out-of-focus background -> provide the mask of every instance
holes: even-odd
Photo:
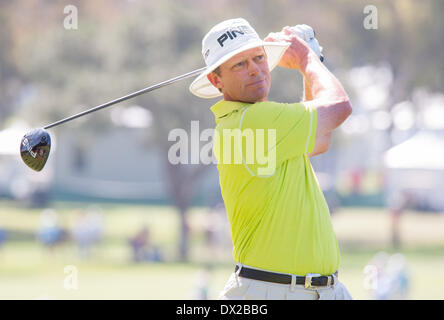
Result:
[[[304,23],[313,27],[324,50],[326,66],[340,79],[350,96],[355,112],[334,134],[329,152],[311,159],[329,205],[342,256],[339,276],[355,299],[443,299],[444,241],[444,129],[443,19],[444,2],[428,0],[320,1],[173,1],[105,0],[85,1],[18,0],[0,2],[0,299],[216,299],[233,269],[229,226],[220,192],[217,171],[215,164],[170,164],[167,153],[175,142],[167,139],[172,129],[181,128],[191,134],[191,121],[199,121],[199,132],[214,127],[214,118],[208,107],[219,99],[205,100],[193,96],[187,89],[191,80],[178,83],[52,129],[53,148],[46,167],[39,174],[28,169],[19,158],[19,142],[24,133],[115,98],[203,66],[201,39],[213,25],[227,18],[245,17],[262,37],[285,26]],[[302,79],[298,72],[277,68],[272,73],[271,99],[282,102],[299,101],[302,95]],[[201,149],[206,142],[200,139],[198,144]]]

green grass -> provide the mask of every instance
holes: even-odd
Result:
[[[41,210],[21,208],[10,202],[2,201],[0,205],[0,227],[15,231],[15,237],[0,249],[0,299],[36,299],[41,298],[64,299],[185,299],[192,298],[206,265],[211,262],[213,267],[208,271],[209,298],[216,299],[233,269],[230,245],[211,251],[205,244],[203,230],[206,214],[206,208],[194,208],[189,215],[191,230],[191,262],[186,264],[174,262],[176,258],[179,224],[174,208],[137,205],[103,205],[105,227],[103,241],[93,249],[93,259],[85,261],[78,258],[75,246],[70,243],[63,244],[52,252],[43,248],[34,240]],[[371,294],[364,287],[364,268],[378,251],[395,252],[391,247],[390,238],[391,220],[386,211],[377,209],[347,208],[335,213],[332,220],[340,244],[342,261],[339,273],[340,280],[345,284],[355,299],[371,299]],[[444,299],[444,278],[437,276],[444,268],[444,215],[407,212],[401,220],[401,231],[402,247],[398,252],[403,253],[407,261],[410,278],[410,299]],[[126,240],[143,225],[149,225],[153,241],[163,249],[168,262],[160,264],[152,263],[136,264],[130,263],[131,251]],[[57,203],[54,207],[59,214],[61,226],[68,229],[79,209],[84,209],[86,204]],[[78,271],[78,290],[68,290],[64,288],[65,273],[64,268],[69,265],[75,265]]]

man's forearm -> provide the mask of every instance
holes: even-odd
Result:
[[[308,101],[313,100],[312,88],[311,87],[307,80],[307,79],[304,75],[303,86],[304,89],[302,101]]]
[[[318,137],[316,137],[316,141],[314,149],[308,156],[311,157],[321,154],[325,153],[330,148],[331,140],[331,133]],[[303,102],[307,102],[313,100],[312,88],[307,80],[307,77],[304,77],[304,81],[303,83],[304,87],[304,91]]]
[[[339,81],[312,52],[306,56],[305,62],[301,67],[301,72],[304,78],[304,101],[308,101],[316,99],[324,99],[334,101],[348,100],[348,96]]]

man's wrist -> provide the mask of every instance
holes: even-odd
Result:
[[[307,55],[306,55],[301,59],[300,64],[300,72],[304,75],[302,76],[306,77],[309,71],[311,63],[317,63],[315,62],[321,63],[319,59],[316,55],[315,53],[310,50]]]

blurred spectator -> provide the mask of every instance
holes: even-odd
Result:
[[[352,193],[356,194],[360,194],[363,175],[364,174],[362,169],[358,168],[354,168],[356,169],[351,170],[350,174],[351,178],[351,181]]]
[[[400,233],[400,222],[401,216],[405,210],[412,206],[414,202],[414,195],[410,192],[406,190],[403,190],[390,198],[389,203],[392,221],[392,244],[394,249],[397,250],[401,247]]]
[[[147,250],[149,246],[149,231],[148,229],[145,225],[141,230],[136,233],[131,239],[130,237],[130,244],[132,248],[133,252],[133,261],[136,262],[140,262],[145,260],[145,257]]]
[[[7,239],[7,233],[5,229],[3,229],[0,225],[0,249],[6,241]]]
[[[39,230],[38,229],[37,239],[45,246],[52,249],[58,244],[66,240],[66,234],[62,228],[59,225],[58,217],[56,211],[52,209],[46,209],[41,212]]]
[[[408,296],[409,282],[408,272],[405,258],[402,254],[398,253],[391,255],[388,261],[386,270],[387,278],[389,279],[390,287],[388,298],[394,300],[407,299]]]
[[[219,203],[209,210],[204,228],[205,238],[207,246],[208,253],[208,257],[213,261],[219,259],[219,255],[222,254],[225,248],[231,248],[231,239],[229,234],[230,230],[226,213],[225,208],[223,203]]]
[[[136,233],[133,237],[128,240],[132,248],[133,252],[133,262],[142,262],[146,261],[157,262],[161,262],[164,260],[160,248],[157,246],[151,246],[150,240],[149,236],[150,236],[148,227],[144,226],[143,228]]]
[[[103,211],[101,207],[94,205],[92,205],[87,208],[87,218],[91,235],[91,244],[94,244],[100,242],[102,238],[103,232]]]
[[[147,261],[156,262],[163,262],[164,260],[162,252],[160,248],[161,247],[159,247],[155,245],[148,251],[146,255],[146,259]]]
[[[409,284],[409,279],[406,261],[404,256],[402,254],[398,253],[391,255],[391,256],[384,252],[379,252],[368,265],[375,267],[375,274],[374,285],[371,289],[374,299],[381,300],[399,300],[408,298]]]
[[[191,293],[191,295],[190,299],[197,300],[208,300],[209,298],[209,283],[211,267],[208,264],[205,268],[199,271],[196,277],[194,287]]]
[[[205,237],[208,247],[209,247],[210,255],[216,252],[218,245],[218,234],[220,225],[218,224],[219,220],[219,216],[217,211],[215,210],[211,210],[208,214],[207,225],[206,223],[205,230]]]
[[[91,247],[101,240],[103,228],[103,222],[101,208],[91,206],[85,211],[78,211],[76,214],[75,220],[72,226],[71,233],[73,238],[76,243],[78,251],[80,258],[85,259],[89,259],[91,255]]]

